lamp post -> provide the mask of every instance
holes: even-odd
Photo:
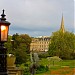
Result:
[[[8,34],[9,27],[10,23],[8,21],[7,22],[5,16],[7,15],[4,14],[4,10],[3,8],[3,13],[1,14],[0,23],[0,75],[8,75],[7,72],[7,48],[4,47],[4,42],[7,42]]]

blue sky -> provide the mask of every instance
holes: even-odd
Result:
[[[65,29],[71,32],[74,32],[74,8],[75,10],[74,5],[74,0],[0,0],[0,14],[2,13],[2,9],[6,9],[5,10],[6,17],[9,22],[11,22],[10,29],[9,27],[9,32],[10,36],[12,33],[12,35],[16,33],[23,34],[29,34],[31,36],[49,36],[53,33],[52,32],[58,31],[56,30],[59,30],[61,22],[62,14],[63,13],[65,25]]]

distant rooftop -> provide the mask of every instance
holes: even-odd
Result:
[[[31,37],[34,38],[49,38],[51,36],[38,36],[36,37]]]

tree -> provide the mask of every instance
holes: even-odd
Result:
[[[15,50],[16,60],[16,64],[19,64],[26,63],[27,59],[28,59],[28,54],[27,56],[26,48],[24,44],[22,44]]]
[[[11,42],[12,36],[9,35],[8,37],[8,41],[6,42],[4,43],[6,44],[4,44],[7,49],[7,53],[12,53],[12,46]]]
[[[25,34],[17,35],[19,34],[15,34],[12,36],[12,40],[14,40],[14,46],[16,58],[16,63],[18,64],[25,63],[26,62],[28,58],[28,54],[30,50],[31,37],[29,35]]]
[[[26,50],[27,48],[26,52],[29,53],[30,53],[30,49],[31,37],[29,35],[25,34],[22,34],[18,37],[22,38],[18,41],[21,41],[22,44],[23,42],[26,46]]]
[[[31,38],[29,35],[25,34],[17,35],[19,34],[15,34],[12,36],[12,40],[14,40],[15,47],[14,45],[15,49],[16,48],[22,44],[25,44],[26,50],[26,52],[30,53],[28,52],[30,52],[30,48]]]
[[[7,46],[8,52],[9,53],[11,53],[15,55],[16,57],[16,64],[20,64],[24,63],[28,60],[29,56],[28,54],[29,54],[30,49],[31,37],[30,36],[26,34],[22,34],[20,35],[17,33],[12,36],[8,36],[8,40],[5,44],[6,48]],[[13,40],[13,44],[12,41],[11,40]]]
[[[72,53],[73,55],[75,48],[74,42],[75,44],[75,35],[72,33],[67,31],[63,33],[62,31],[56,31],[58,32],[54,32],[51,37],[51,43],[49,45],[49,51],[48,51],[51,57],[52,56],[58,56],[62,58],[63,59],[72,59],[73,57]]]

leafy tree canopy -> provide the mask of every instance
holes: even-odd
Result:
[[[49,51],[48,51],[51,57],[52,56],[58,56],[62,58],[63,59],[72,59],[73,57],[74,52],[75,48],[75,35],[72,33],[67,31],[63,33],[62,31],[56,31],[58,32],[54,32],[51,37],[51,43],[49,45]]]
[[[11,53],[15,55],[16,57],[16,63],[18,64],[25,63],[29,57],[28,56],[30,49],[31,37],[29,35],[25,34],[18,35],[17,33],[12,36],[9,36],[8,38],[8,42],[5,43],[6,48],[7,46],[8,52],[9,53]]]

